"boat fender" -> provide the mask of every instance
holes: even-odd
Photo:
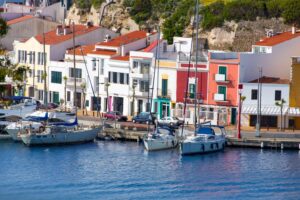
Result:
[[[40,133],[45,131],[45,127],[44,126],[40,126],[39,129],[39,131]]]

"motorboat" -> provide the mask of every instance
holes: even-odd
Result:
[[[180,144],[180,153],[183,155],[214,152],[223,150],[225,147],[225,129],[223,126],[211,125],[201,125],[196,131],[196,133],[190,136],[187,136]]]
[[[157,127],[154,131],[153,133],[149,133],[143,140],[144,144],[146,150],[151,151],[156,150],[160,150],[174,148],[177,146],[178,142],[178,141],[174,133],[174,130],[167,127]]]
[[[86,128],[71,128],[64,126],[46,126],[44,131],[35,131],[32,129],[28,129],[27,134],[23,134],[22,133],[21,138],[24,144],[28,146],[37,145],[51,145],[68,144],[79,143],[90,142],[94,140],[99,132],[100,132],[100,127],[98,127],[92,128],[94,127]]]

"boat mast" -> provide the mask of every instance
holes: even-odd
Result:
[[[72,32],[73,38],[72,36],[73,40],[73,69],[74,73],[73,71],[74,79],[74,100],[73,100],[75,108],[75,114],[77,118],[77,91],[76,78],[77,80],[76,75],[77,77],[76,70],[75,54],[75,24],[73,21],[72,26],[73,26],[72,29],[73,29]]]
[[[197,104],[198,88],[197,71],[198,55],[198,39],[199,23],[199,4],[198,0],[196,0],[196,48],[195,65],[195,92],[194,90],[195,96],[194,95],[195,100],[194,105],[195,106],[194,110],[195,114],[194,119],[195,117],[194,122],[195,130],[194,134],[196,135],[196,129],[198,117],[197,108]]]

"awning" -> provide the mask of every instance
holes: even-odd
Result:
[[[280,116],[281,114],[281,108],[278,106],[263,106],[262,104],[261,111],[261,115],[271,115]],[[300,108],[283,106],[282,113],[284,115],[293,117],[294,116],[300,116]],[[242,114],[246,114],[255,115],[257,114],[257,105],[243,105],[242,108]]]
[[[275,106],[275,105],[273,106],[261,106],[261,115],[273,115],[280,116],[281,114],[281,108],[279,106]],[[242,108],[242,114],[247,114],[256,115],[257,113],[257,105],[243,105]],[[288,107],[286,106],[284,106],[282,110],[282,114],[285,115],[286,115],[288,111]]]

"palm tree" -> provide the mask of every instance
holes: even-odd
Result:
[[[65,110],[66,112],[66,107],[67,97],[67,93],[66,89],[67,87],[67,83],[68,77],[66,76],[63,77],[64,83],[64,100],[65,98],[64,103]]]
[[[82,84],[81,82],[80,88],[81,86],[83,100],[82,101],[82,107],[83,111],[85,108],[86,94],[86,84],[84,81]]]
[[[282,132],[283,128],[282,124],[283,120],[283,107],[286,102],[284,99],[280,99],[282,100],[276,102],[275,105],[280,107],[281,116],[280,123],[280,129]]]

